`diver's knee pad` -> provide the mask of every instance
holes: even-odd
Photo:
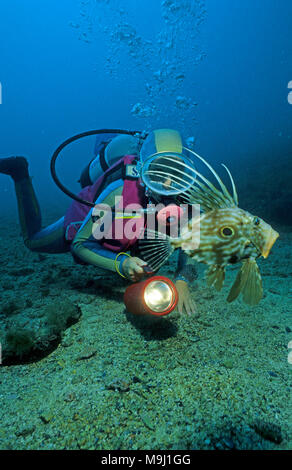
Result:
[[[81,176],[79,181],[82,187],[94,184],[97,180],[104,172],[125,155],[138,155],[139,153],[140,143],[139,138],[131,135],[119,135],[111,140],[87,166],[82,172]]]

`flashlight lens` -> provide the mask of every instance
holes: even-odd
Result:
[[[149,283],[145,289],[144,294],[144,299],[146,304],[148,308],[156,312],[160,313],[166,310],[171,306],[173,299],[173,294],[172,290],[169,285],[165,282],[161,281],[154,281]]]

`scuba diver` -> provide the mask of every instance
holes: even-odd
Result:
[[[122,201],[122,210],[133,203],[145,208],[153,204],[178,204],[178,195],[185,190],[182,183],[177,186],[173,184],[175,171],[172,160],[167,159],[168,154],[189,162],[184,152],[183,143],[180,133],[170,129],[158,129],[146,134],[127,131],[100,133],[96,136],[95,156],[83,171],[79,181],[82,189],[62,218],[45,228],[41,227],[41,212],[30,177],[26,158],[19,156],[0,159],[0,173],[10,175],[14,182],[17,200],[20,224],[25,245],[30,251],[45,253],[60,253],[71,252],[76,263],[89,264],[117,273],[132,282],[139,281],[145,274],[145,267],[148,263],[139,257],[139,249],[137,245],[137,237],[130,240],[124,234],[119,237],[104,237],[98,240],[94,233],[94,226],[101,221],[94,208],[106,205],[113,209],[114,218],[112,219],[111,234],[117,232],[119,221],[123,224],[128,220],[126,216],[118,217],[119,212],[115,213],[118,201]],[[180,314],[185,312],[189,315],[195,312],[196,306],[190,295],[188,285],[196,276],[195,267],[187,263],[188,257],[179,249],[178,264],[175,281],[179,296],[178,309]],[[159,160],[158,166],[162,165],[168,169],[169,181],[161,178],[155,166]]]

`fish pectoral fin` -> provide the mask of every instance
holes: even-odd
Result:
[[[210,286],[214,286],[217,291],[220,291],[223,285],[225,277],[225,272],[224,267],[217,265],[212,265],[208,270],[206,276],[207,285]]]
[[[245,261],[244,261],[242,266],[229,293],[227,300],[228,302],[232,302],[237,298],[240,293],[242,293],[244,302],[249,305],[257,305],[263,296],[262,281],[259,269],[255,259],[251,258]]]
[[[230,290],[229,294],[227,298],[227,301],[231,303],[232,302],[238,297],[241,291],[242,287],[242,268],[244,267],[241,267],[241,268],[238,272],[235,280]]]
[[[248,265],[248,274],[244,285],[242,290],[243,300],[246,304],[253,306],[258,304],[263,297],[263,293],[262,280],[258,265],[254,259],[251,259]]]
[[[147,229],[144,233],[144,238],[140,239],[138,243],[139,251],[139,255],[143,260],[147,262],[149,266],[155,271],[159,269],[168,259],[174,250],[175,249],[172,245],[168,236],[159,232],[154,231]]]

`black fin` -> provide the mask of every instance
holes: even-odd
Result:
[[[14,180],[15,181],[19,181],[21,180],[29,177],[28,168],[28,164],[27,160],[23,157],[9,157],[7,158],[1,158],[0,161],[0,173],[6,174],[11,176]]]

